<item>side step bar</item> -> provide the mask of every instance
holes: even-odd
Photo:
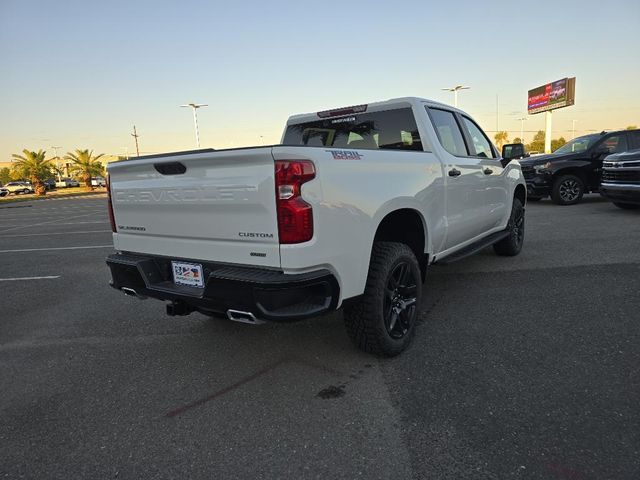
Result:
[[[434,264],[441,265],[446,265],[462,259],[474,254],[483,249],[490,246],[499,241],[507,237],[510,233],[507,229],[502,231],[497,232],[474,243],[469,245],[458,251],[448,256],[441,260],[436,259]]]

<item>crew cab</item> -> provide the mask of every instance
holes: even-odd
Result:
[[[426,271],[429,264],[450,262],[492,245],[498,255],[513,256],[520,252],[524,238],[525,183],[518,161],[502,157],[476,122],[465,112],[433,101],[412,97],[291,116],[287,122],[280,145],[222,150],[207,149],[141,157],[108,164],[108,198],[115,253],[106,258],[112,274],[111,286],[130,296],[165,300],[169,315],[185,315],[194,311],[248,323],[300,320],[343,308],[347,332],[357,347],[375,354],[393,356],[405,349],[413,336]]]
[[[579,203],[585,193],[598,192],[601,181],[603,159],[608,155],[627,151],[631,149],[640,148],[640,130],[623,130],[625,131],[604,132],[577,137],[550,154],[537,156],[521,161],[522,171],[526,180],[528,193],[528,201],[534,201],[550,196],[554,203],[561,205],[571,205]]]
[[[640,208],[640,149],[612,155],[605,158],[603,165],[602,182],[600,188],[600,194],[613,202],[615,206],[624,209],[636,209]]]

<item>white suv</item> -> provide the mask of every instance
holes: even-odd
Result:
[[[10,182],[6,184],[4,188],[10,193],[16,194],[28,194],[34,192],[32,185],[30,183],[19,181],[13,181],[15,182]]]

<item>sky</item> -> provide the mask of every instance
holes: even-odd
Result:
[[[80,147],[115,156],[136,152],[132,131],[134,123],[138,131],[141,154],[191,149],[196,147],[192,112],[178,105],[192,102],[209,104],[198,113],[202,147],[219,148],[278,143],[288,115],[407,96],[418,96],[453,104],[453,94],[440,89],[458,84],[472,87],[460,93],[459,107],[473,116],[492,138],[495,130],[508,130],[510,139],[520,136],[521,122],[517,120],[526,114],[527,90],[561,78],[576,76],[576,104],[553,112],[553,137],[571,138],[574,123],[577,135],[640,124],[640,57],[637,33],[640,29],[640,4],[637,0],[489,2],[459,0],[455,2],[405,1],[217,1],[190,1],[0,0],[0,162],[9,160],[13,152],[44,149],[52,156],[52,145],[60,146],[59,155]],[[544,128],[544,113],[524,121],[525,141]]]

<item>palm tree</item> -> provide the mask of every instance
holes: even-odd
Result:
[[[74,153],[68,152],[64,158],[71,161],[73,163],[71,170],[75,173],[80,175],[88,189],[93,189],[91,182],[92,177],[97,176],[102,174],[104,170],[102,163],[98,160],[105,154],[93,155],[93,150],[89,151],[88,149],[82,150],[77,148]]]
[[[45,158],[46,151],[40,150],[36,152],[23,149],[23,155],[14,154],[11,156],[17,160],[13,165],[14,170],[21,176],[29,179],[35,187],[36,194],[41,196],[46,194],[46,187],[42,181],[51,176],[51,167],[50,160]]]
[[[495,134],[494,138],[496,142],[496,145],[500,150],[504,144],[508,143],[508,132],[506,131],[500,131]]]

